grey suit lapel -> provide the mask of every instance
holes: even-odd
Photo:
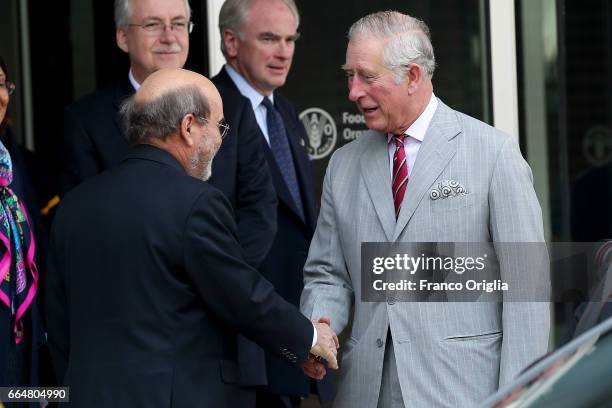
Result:
[[[445,168],[456,152],[456,147],[453,140],[461,131],[460,127],[454,112],[438,99],[438,106],[418,153],[414,166],[410,173],[410,180],[403,201],[402,207],[393,234],[393,241],[397,240],[413,215],[420,202],[428,192],[431,186]]]
[[[363,179],[364,178],[368,193],[373,204],[379,220],[383,227],[387,240],[391,240],[395,224],[395,219],[389,166],[388,147],[386,136],[378,132],[370,132],[362,136],[370,138],[370,142],[362,154],[360,160],[360,166]]]

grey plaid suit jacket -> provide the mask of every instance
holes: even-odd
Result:
[[[398,220],[395,220],[388,157],[387,138],[382,134],[371,131],[335,152],[329,163],[324,182],[320,215],[305,267],[305,285],[301,300],[302,313],[313,319],[328,315],[336,332],[345,330],[351,318],[353,323],[348,341],[343,345],[340,366],[340,382],[334,407],[376,408],[378,402],[387,329],[391,330],[403,398],[406,407],[462,407],[476,405],[517,374],[531,362],[547,351],[550,321],[548,303],[466,303],[367,303],[361,301],[361,273],[360,246],[362,242],[488,242],[493,252],[493,242],[544,242],[541,210],[533,188],[531,170],[523,158],[516,142],[509,136],[479,121],[451,109],[440,101],[438,107],[417,156]],[[468,194],[442,200],[431,200],[428,193],[434,185],[444,180],[457,180],[468,190]],[[517,268],[516,259],[500,259],[500,269]]]

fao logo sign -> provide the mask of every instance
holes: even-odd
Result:
[[[594,166],[603,166],[612,161],[612,130],[605,126],[595,126],[590,128],[584,137],[582,145],[584,155],[590,164]]]
[[[305,128],[309,138],[308,152],[311,159],[321,159],[329,155],[333,150],[336,145],[337,139],[337,131],[335,123],[332,117],[325,111],[319,108],[309,108],[300,113],[299,117]]]

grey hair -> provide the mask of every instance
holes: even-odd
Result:
[[[131,144],[143,143],[153,138],[164,140],[171,134],[178,130],[185,115],[192,113],[200,124],[206,122],[210,116],[210,107],[207,99],[196,86],[186,86],[173,89],[146,103],[137,103],[133,96],[127,99],[121,104],[120,111],[127,140]]]
[[[224,29],[229,29],[235,32],[243,40],[243,35],[242,31],[244,26],[248,19],[252,4],[254,0],[225,0],[221,8],[219,15],[219,29],[221,37],[221,42],[220,46],[223,54],[227,59],[227,55],[223,38]],[[290,9],[296,20],[297,26],[299,26],[300,18],[298,10],[294,0],[279,0]]]
[[[428,26],[420,19],[394,11],[383,11],[370,14],[362,18],[353,24],[349,30],[348,37],[350,41],[361,35],[370,36],[383,39],[389,39],[383,49],[383,63],[396,75],[396,82],[400,81],[406,73],[409,64],[413,63],[422,67],[425,77],[431,79],[435,69],[435,57]]]
[[[131,0],[115,0],[114,5],[114,15],[115,23],[116,27],[127,26],[131,17],[132,12],[131,7]],[[184,0],[185,9],[187,18],[190,19],[191,15],[191,9],[189,4],[189,0]]]

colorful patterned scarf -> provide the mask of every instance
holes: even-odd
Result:
[[[12,164],[10,156],[4,145],[0,142],[0,303],[4,304],[11,312],[15,344],[19,344],[24,338],[24,331],[23,318],[28,308],[32,303],[37,290],[38,272],[34,260],[35,246],[33,233],[31,229],[27,213],[24,207],[9,187],[13,179]]]

